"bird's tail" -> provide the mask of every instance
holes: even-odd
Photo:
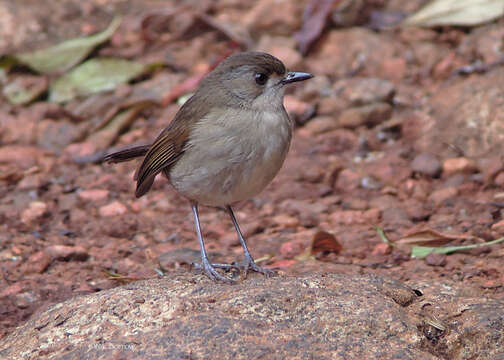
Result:
[[[131,160],[138,157],[144,156],[148,151],[151,145],[141,145],[129,148],[128,148],[115,152],[108,154],[103,157],[103,162],[116,163],[123,162]]]

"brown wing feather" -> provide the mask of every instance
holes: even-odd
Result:
[[[154,142],[145,156],[142,163],[137,172],[135,179],[137,181],[136,198],[145,194],[153,184],[155,176],[163,170],[167,171],[183,153],[185,145],[189,137],[190,131],[192,124],[205,116],[208,108],[205,104],[204,99],[196,94],[184,104],[168,127],[162,132]]]

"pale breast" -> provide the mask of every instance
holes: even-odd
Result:
[[[180,160],[170,169],[170,182],[181,195],[205,205],[217,206],[230,204],[251,198],[261,192],[280,170],[288,151],[292,131],[291,124],[283,107],[279,112],[257,112],[249,110],[232,110],[212,112],[216,117],[212,119],[204,119],[197,124],[193,130],[185,151]]]

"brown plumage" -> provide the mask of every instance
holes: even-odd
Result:
[[[283,106],[284,85],[308,79],[313,75],[305,73],[287,72],[282,62],[269,54],[257,52],[247,52],[231,56],[225,60],[203,79],[197,91],[180,109],[172,121],[160,134],[151,145],[138,146],[107,155],[104,160],[110,162],[122,162],[143,155],[143,160],[135,175],[137,197],[144,195],[151,187],[155,178],[160,172],[164,173],[177,192],[191,201],[202,257],[202,268],[210,278],[216,280],[231,281],[218,273],[208,259],[200,229],[197,205],[223,206],[227,208],[239,237],[245,256],[244,268],[267,274],[271,272],[256,265],[248,250],[231,207],[236,202],[248,199],[261,191],[274,177],[282,165],[289,149],[292,131],[292,125]]]

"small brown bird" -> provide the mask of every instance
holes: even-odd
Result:
[[[136,198],[144,195],[151,187],[156,176],[162,172],[178,193],[191,201],[197,235],[201,250],[202,264],[198,266],[212,279],[228,282],[232,280],[220,274],[215,268],[230,269],[238,266],[223,264],[213,264],[209,261],[201,231],[198,212],[198,204],[226,208],[231,218],[244,251],[245,261],[243,265],[245,272],[251,270],[268,275],[271,271],[258,266],[254,261],[248,249],[231,206],[237,202],[251,198],[261,192],[280,170],[289,149],[293,127],[283,105],[285,85],[311,78],[312,74],[300,72],[287,72],[283,63],[271,55],[259,52],[246,52],[233,55],[223,61],[203,79],[197,91],[180,109],[172,121],[151,145],[139,146],[106,155],[104,160],[110,162],[120,162],[143,156],[143,160],[134,177],[137,183]]]

